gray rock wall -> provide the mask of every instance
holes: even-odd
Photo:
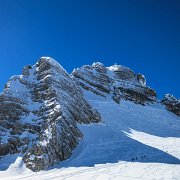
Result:
[[[156,101],[156,92],[152,89],[147,86],[146,85],[146,80],[143,74],[136,74],[130,69],[126,67],[117,65],[106,67],[101,63],[95,63],[91,66],[87,65],[80,68],[76,69],[71,73],[73,77],[81,87],[87,90],[91,91],[96,94],[106,97],[109,95],[111,95],[115,102],[120,103],[121,98],[132,101],[136,103],[144,105],[144,104],[151,103]]]
[[[175,98],[173,95],[167,94],[165,96],[161,101],[162,104],[165,105],[165,106],[167,110],[172,112],[179,116],[180,116],[180,99]]]
[[[77,123],[95,123],[100,122],[101,118],[97,111],[90,106],[83,97],[83,94],[74,81],[70,76],[56,61],[51,58],[42,58],[33,66],[28,66],[23,69],[23,75],[14,77],[7,83],[3,92],[0,96],[0,145],[0,156],[15,153],[24,153],[23,160],[28,168],[32,169],[34,171],[38,171],[46,168],[68,158],[83,136],[77,126]]]

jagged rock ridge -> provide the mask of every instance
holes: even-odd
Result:
[[[179,116],[180,116],[180,99],[175,98],[173,95],[167,94],[165,96],[161,101],[161,103],[165,105],[167,110],[172,112]]]
[[[72,151],[83,137],[83,135],[77,126],[77,123],[83,123],[87,124],[100,122],[101,118],[98,112],[90,106],[84,98],[82,89],[85,89],[104,97],[111,96],[116,103],[120,103],[121,99],[129,100],[142,105],[156,102],[156,92],[146,85],[146,79],[144,75],[140,74],[136,74],[130,69],[126,67],[117,65],[106,67],[101,63],[94,63],[92,66],[86,65],[73,71],[71,75],[66,72],[61,65],[51,58],[43,57],[33,66],[27,66],[23,68],[22,76],[14,76],[9,80],[0,96],[0,157],[8,154],[19,153],[23,154],[23,160],[28,168],[34,171],[42,170],[68,158],[71,156]],[[162,101],[167,107],[167,109],[179,115],[174,107],[180,107],[174,105],[174,99],[171,107],[168,103],[171,101]]]
[[[84,99],[81,91],[66,71],[54,60],[50,58],[42,58],[33,66],[28,66],[23,69],[23,75],[12,77],[6,85],[4,90],[0,97],[0,138],[1,143],[0,148],[0,155],[5,155],[9,153],[25,153],[23,159],[26,164],[26,166],[34,171],[38,171],[46,168],[69,157],[83,135],[77,127],[76,122],[81,123],[91,123],[100,122],[100,116]]]
[[[146,85],[146,80],[143,74],[136,74],[130,69],[126,67],[118,65],[114,65],[109,67],[105,67],[103,64],[98,62],[99,63],[94,63],[92,66],[86,65],[80,68],[74,70],[72,74],[74,78],[78,83],[81,86],[85,89],[89,90],[99,95],[106,97],[110,94],[111,94],[113,99],[118,103],[120,102],[121,98],[135,102],[135,103],[144,104],[157,101],[156,100],[156,92],[152,89],[147,86]]]

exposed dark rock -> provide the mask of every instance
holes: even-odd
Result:
[[[130,69],[126,67],[117,65],[106,67],[101,63],[94,63],[92,66],[86,65],[73,71],[72,75],[69,75],[53,58],[43,57],[33,66],[27,66],[23,68],[22,76],[14,76],[9,80],[0,96],[0,156],[16,153],[22,153],[24,161],[27,167],[34,171],[39,171],[47,168],[70,157],[72,153],[72,151],[83,137],[83,136],[76,123],[97,123],[101,121],[101,117],[97,111],[91,107],[89,103],[84,99],[83,92],[83,88],[103,97],[111,97],[117,103],[121,103],[122,99],[128,100],[143,105],[150,103],[156,102],[156,92],[146,85],[146,79],[144,75],[135,73]],[[166,95],[162,102],[168,110],[180,116],[180,101],[172,96]]]
[[[145,76],[139,73],[137,76],[137,79],[138,81],[142,86],[146,86],[146,80]]]
[[[0,156],[2,156],[6,155],[10,153],[11,148],[9,143],[3,143],[5,144],[0,144]]]
[[[180,99],[175,98],[173,95],[167,94],[165,96],[161,101],[161,103],[165,105],[167,110],[172,112],[179,116],[180,116]]]
[[[74,78],[81,87],[87,90],[91,91],[96,94],[106,97],[110,94],[116,103],[120,103],[120,100],[123,99],[129,100],[143,105],[147,103],[155,102],[156,100],[156,92],[152,89],[147,86],[146,85],[146,80],[143,74],[135,74],[132,70],[128,68],[123,66],[115,65],[110,67],[106,67],[101,63],[95,63],[91,66],[86,65],[82,67],[74,70],[72,74]]]
[[[106,96],[106,94],[110,93],[110,81],[109,77],[107,73],[107,68],[101,63],[95,63],[91,66],[87,66],[89,65],[84,66],[73,71],[72,75],[76,78],[77,78],[78,82],[83,88],[91,91],[97,94],[97,95]]]
[[[66,159],[71,155],[72,151],[77,145],[80,140],[83,136],[77,126],[77,123],[93,123],[100,122],[101,118],[97,111],[93,109],[85,100],[81,91],[71,77],[56,61],[51,58],[42,58],[33,66],[26,66],[23,70],[23,75],[12,77],[6,85],[4,90],[0,97],[0,129],[2,129],[0,133],[0,156],[20,152],[25,153],[23,159],[27,167],[34,171],[38,171],[46,168],[58,162]],[[4,136],[8,137],[8,141],[5,141]]]

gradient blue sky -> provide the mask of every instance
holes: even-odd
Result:
[[[74,68],[79,67],[85,64],[91,64],[95,61],[100,61],[107,66],[111,65],[115,63],[130,67],[136,72],[140,72],[146,75],[148,85],[155,89],[160,97],[169,92],[180,98],[180,4],[180,0],[0,0],[0,91],[8,79],[15,74],[21,74],[22,67],[29,64],[33,64],[42,56],[50,56],[56,59],[70,73]]]

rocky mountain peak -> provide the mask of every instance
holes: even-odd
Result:
[[[161,103],[166,106],[166,109],[174,113],[179,116],[180,116],[180,99],[175,98],[173,95],[169,94],[165,94],[164,98],[161,100]]]
[[[156,102],[156,92],[146,85],[146,80],[145,76],[141,74],[137,74],[129,68],[119,65],[115,65],[108,67],[99,62],[94,63],[91,65],[85,65],[74,70],[71,75],[67,73],[65,69],[56,61],[52,58],[48,57],[41,57],[35,65],[29,65],[23,68],[22,75],[14,76],[7,82],[3,91],[0,95],[0,157],[5,155],[19,153],[23,155],[23,160],[27,167],[34,171],[39,171],[47,168],[70,157],[74,148],[78,145],[79,141],[83,138],[83,134],[78,127],[78,123],[82,124],[98,123],[102,121],[99,113],[85,100],[83,93],[85,89],[105,98],[110,97],[117,103],[121,103],[121,99],[128,100],[143,105]],[[166,95],[162,102],[167,109],[179,115],[180,103],[176,98],[170,95]]]
[[[109,70],[113,72],[116,78],[120,80],[128,80],[130,81],[134,79],[135,78],[135,74],[134,73],[131,69],[124,66],[119,65],[115,64],[115,65],[108,67]]]
[[[98,63],[93,63],[92,67],[91,65],[86,65],[73,71],[72,75],[79,85],[83,88],[91,91],[96,94],[106,97],[109,95],[112,95],[112,98],[118,103],[119,103],[121,98],[142,104],[154,102],[156,101],[156,92],[152,89],[147,86],[146,85],[146,79],[144,75],[135,73],[129,68],[119,65],[114,65],[109,67],[105,67],[102,63],[96,62]]]
[[[23,75],[15,76],[10,79],[6,85],[4,90],[0,97],[0,156],[16,153],[24,153],[23,160],[28,168],[32,169],[34,171],[39,171],[57,163],[58,162],[68,158],[83,136],[77,126],[77,123],[91,123],[100,122],[101,119],[97,111],[92,108],[84,98],[82,92],[68,73],[56,61],[51,58],[46,58],[42,57],[35,65],[31,66],[30,65],[23,68]]]
[[[143,86],[146,86],[146,79],[144,75],[139,73],[137,75],[137,79],[139,83]]]
[[[94,62],[92,65],[92,67],[97,68],[105,68],[104,64],[100,62]]]
[[[35,66],[37,66],[37,70],[44,70],[43,68],[45,68],[45,70],[51,69],[57,69],[55,70],[64,74],[68,75],[68,73],[66,71],[57,61],[50,57],[41,57],[38,61]]]

